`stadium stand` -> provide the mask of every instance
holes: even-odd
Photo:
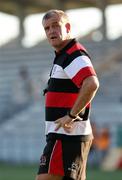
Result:
[[[38,103],[34,104],[24,111],[16,115],[11,119],[10,119],[0,126],[0,143],[1,141],[0,148],[0,161],[5,162],[27,163],[33,163],[38,161],[39,159],[40,154],[45,143],[44,128],[44,120],[43,122],[44,117],[44,113],[40,107],[41,107],[41,103]]]
[[[26,162],[37,162],[43,146],[45,142],[44,131],[44,106],[43,108],[44,100],[42,93],[47,80],[49,73],[49,69],[51,68],[52,60],[54,55],[53,52],[47,43],[48,42],[43,42],[38,45],[32,48],[25,48],[18,46],[5,46],[0,49],[0,114],[0,161]],[[99,91],[93,103],[93,114],[97,123],[101,125],[111,125],[121,122],[122,113],[121,108],[121,104],[119,100],[121,93],[121,83],[119,83],[122,79],[121,71],[122,63],[121,59],[122,57],[121,52],[122,42],[121,38],[114,41],[92,42],[83,42],[83,43],[89,51],[92,57],[94,66],[99,69],[98,74],[100,81],[101,86]],[[15,115],[9,119],[4,119],[2,116],[3,112],[6,112],[7,108],[9,108],[10,104],[11,91],[10,91],[12,83],[15,79],[17,75],[18,69],[21,65],[25,65],[28,67],[31,77],[39,86],[40,90],[39,95],[41,97],[30,106],[23,111]],[[112,141],[112,145],[116,145],[115,133],[113,133]],[[114,56],[114,60],[110,59]],[[114,130],[111,128],[112,132]]]

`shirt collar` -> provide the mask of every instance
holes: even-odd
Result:
[[[71,40],[63,49],[58,52],[55,51],[55,55],[59,55],[63,53],[64,53],[76,43],[76,39],[74,38],[75,39],[71,39]]]

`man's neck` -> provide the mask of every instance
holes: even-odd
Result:
[[[58,53],[64,48],[68,45],[66,44],[70,44],[68,43],[73,39],[69,39],[65,41],[63,41],[65,42],[61,44],[63,45],[59,47],[61,48],[56,47],[55,49],[56,53]]]

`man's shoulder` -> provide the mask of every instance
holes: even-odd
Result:
[[[70,55],[76,51],[78,51],[82,52],[83,51],[87,52],[86,47],[85,49],[84,45],[81,44],[81,43],[74,39],[71,44],[71,45],[66,51],[67,54]]]

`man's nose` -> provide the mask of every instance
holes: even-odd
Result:
[[[50,34],[54,33],[54,28],[52,27],[51,26],[49,32]]]

